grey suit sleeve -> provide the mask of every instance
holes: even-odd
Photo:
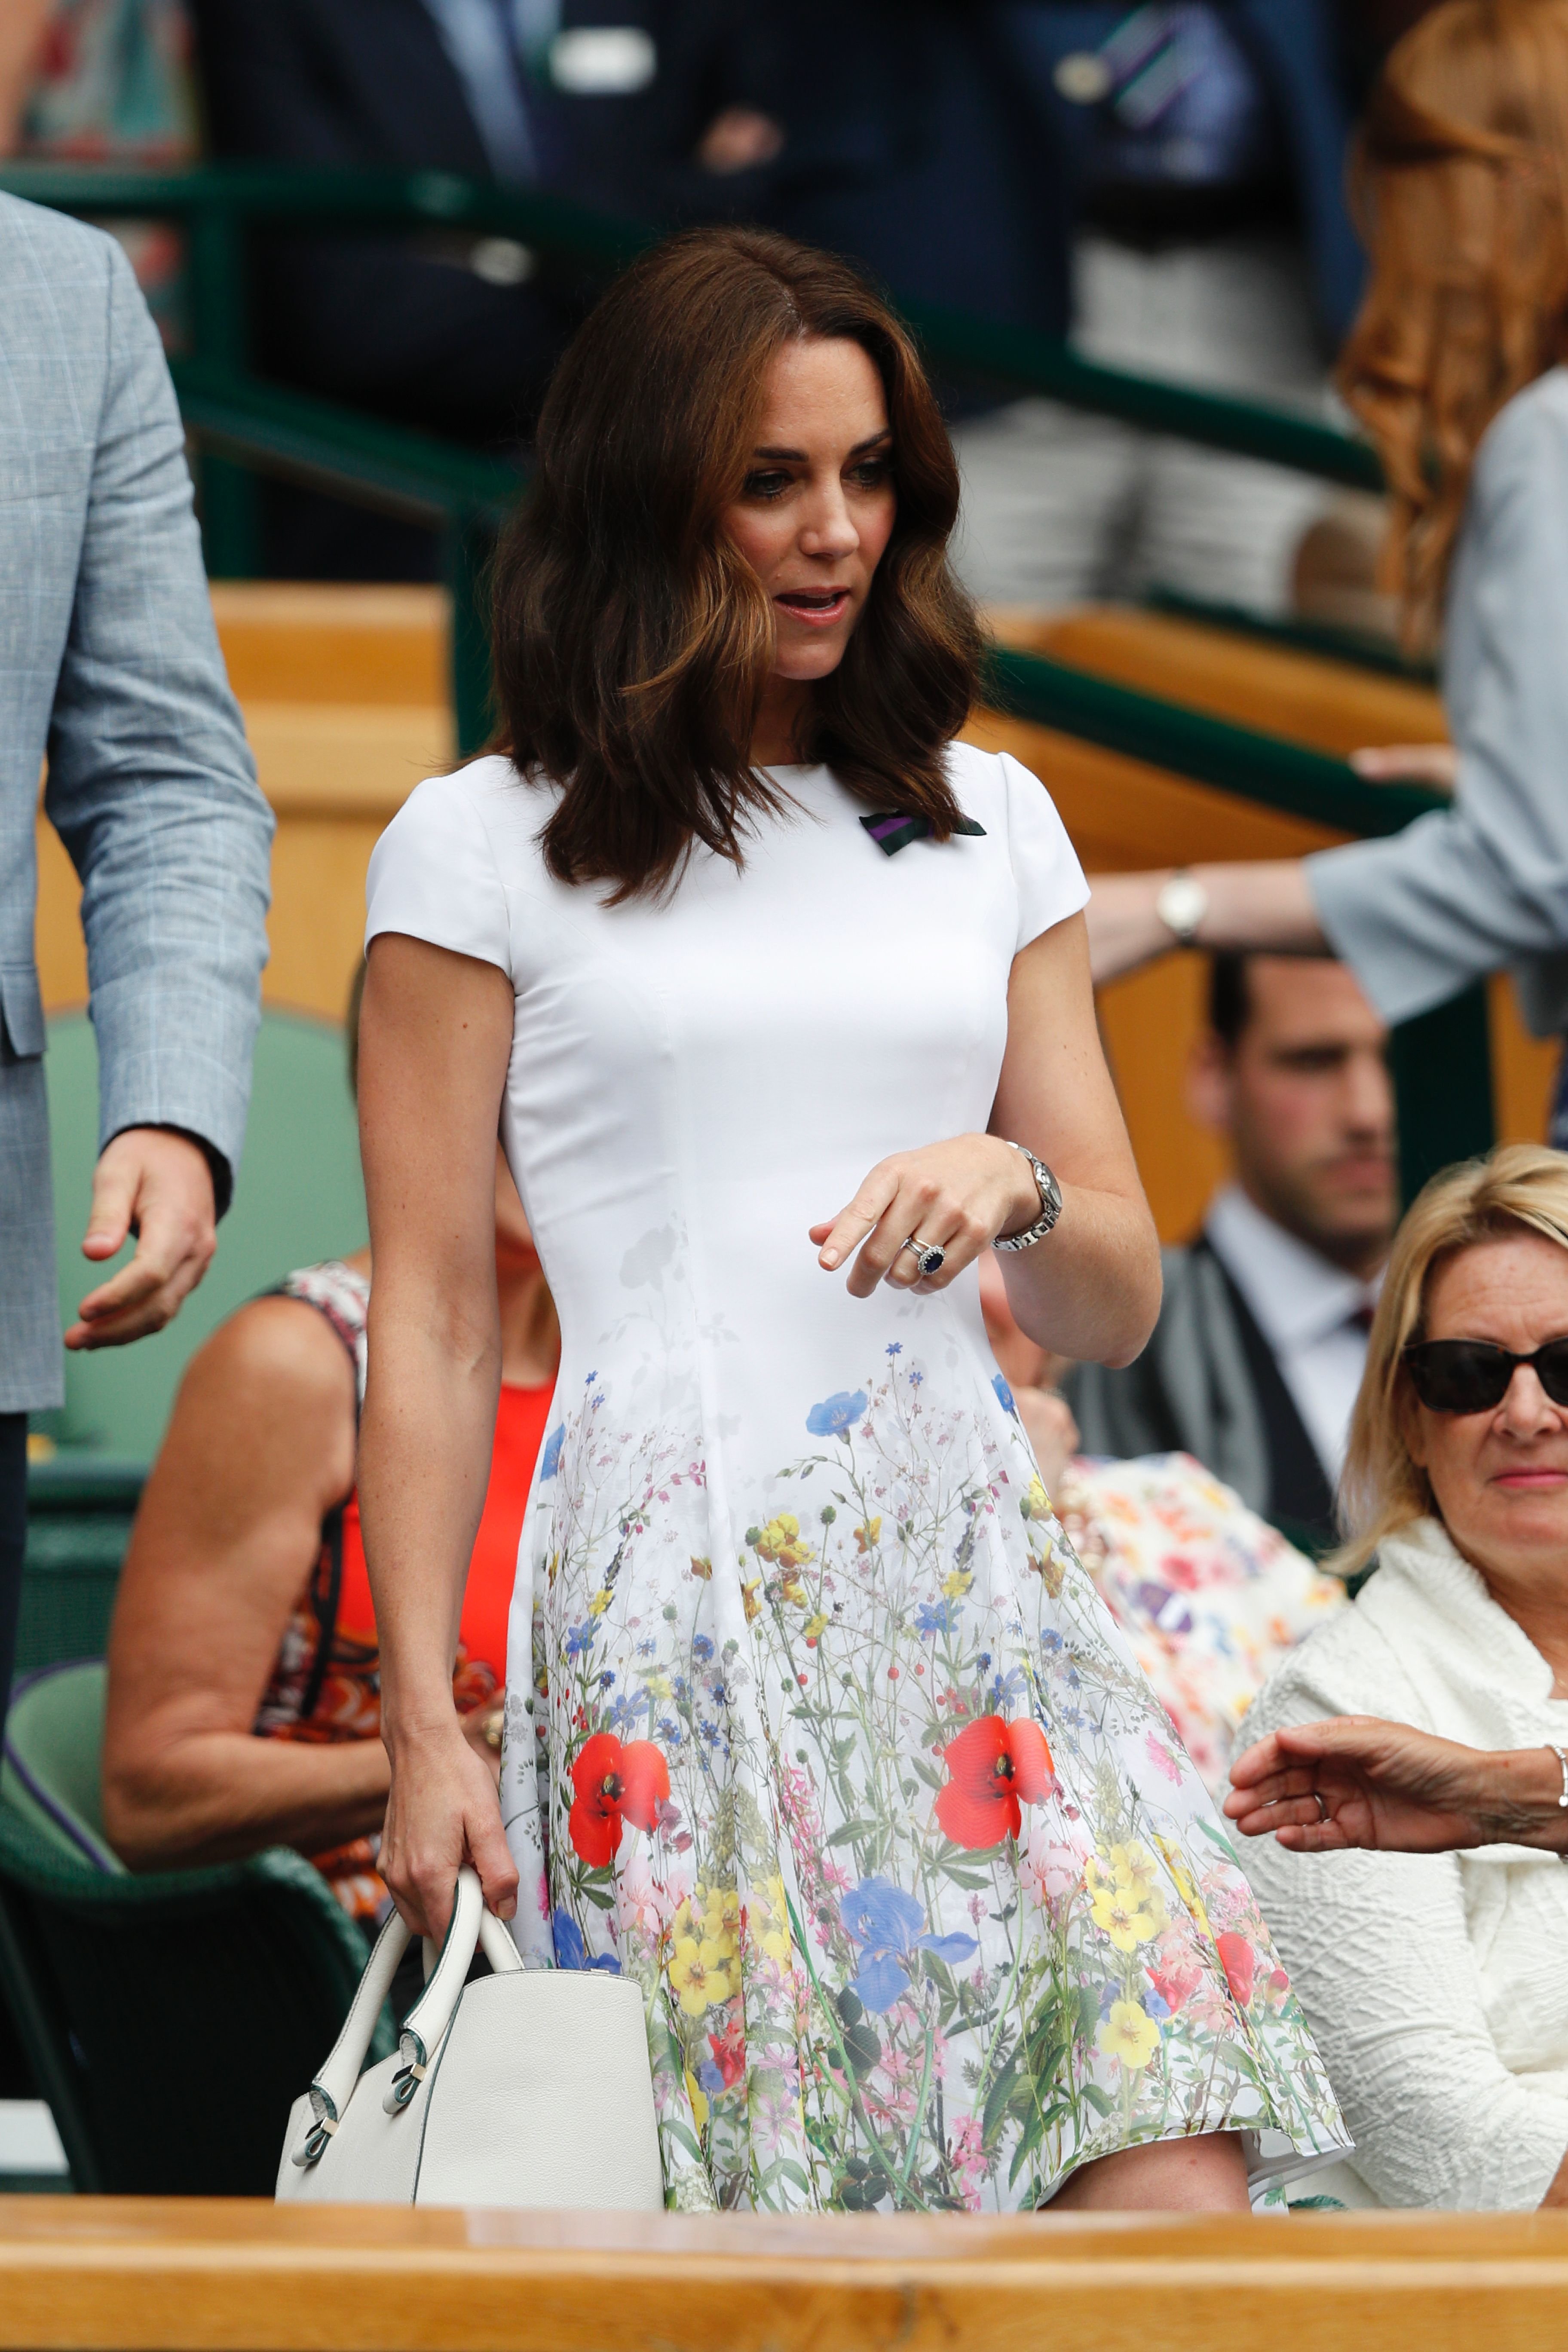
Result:
[[[174,394],[155,331],[122,253],[110,246],[106,284],[108,360],[71,622],[51,719],[46,807],[83,881],[82,916],[100,1070],[100,1145],[132,1125],[174,1126],[199,1136],[234,1171],[242,1148],[263,963],[272,817],[261,794],[216,637]]]
[[[1448,717],[1460,761],[1456,803],[1389,838],[1321,852],[1306,861],[1307,877],[1326,933],[1385,1018],[1395,1023],[1429,1009],[1487,971],[1521,966],[1526,1013],[1542,1033],[1563,1025],[1568,1008],[1547,959],[1568,949],[1568,379],[1556,370],[1506,408],[1481,446],[1450,597],[1447,657]]]

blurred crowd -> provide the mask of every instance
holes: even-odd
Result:
[[[163,165],[208,156],[308,166],[437,171],[560,196],[609,214],[667,225],[746,217],[856,257],[900,297],[1073,338],[1086,356],[1315,408],[1360,295],[1363,262],[1344,200],[1346,145],[1360,96],[1387,46],[1420,11],[1417,0],[13,0],[0,31],[0,152]],[[1162,585],[1265,609],[1285,605],[1302,535],[1325,520],[1322,491],[1289,475],[966,383],[950,385],[966,482],[965,572],[989,601],[1037,604]],[[272,377],[481,446],[525,443],[548,374],[594,290],[513,238],[430,235],[268,239],[255,255],[254,362]],[[429,540],[407,527],[277,488],[268,493],[268,568],[281,576],[418,576],[434,562]],[[184,336],[177,236],[164,226],[121,228],[168,341]]]

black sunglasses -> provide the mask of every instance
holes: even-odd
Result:
[[[1407,1346],[1402,1356],[1420,1402],[1430,1410],[1443,1413],[1469,1414],[1495,1409],[1503,1401],[1516,1369],[1524,1364],[1533,1369],[1546,1395],[1556,1404],[1568,1406],[1568,1336],[1551,1339],[1531,1354],[1515,1354],[1493,1343],[1467,1339],[1431,1340]]]

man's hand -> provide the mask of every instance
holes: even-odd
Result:
[[[66,1348],[80,1350],[124,1344],[163,1328],[205,1275],[216,1248],[216,1207],[211,1171],[198,1145],[170,1129],[139,1128],[123,1130],[108,1144],[96,1167],[89,1226],[82,1244],[83,1255],[99,1262],[113,1256],[132,1232],[139,1237],[135,1255],[112,1279],[83,1298],[78,1321],[63,1335]]]

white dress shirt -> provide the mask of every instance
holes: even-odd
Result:
[[[1343,1458],[1350,1418],[1365,1365],[1367,1333],[1356,1319],[1376,1303],[1382,1275],[1369,1284],[1334,1265],[1268,1217],[1234,1183],[1221,1190],[1212,1203],[1204,1228],[1210,1244],[1244,1298],[1270,1349],[1331,1486],[1336,1486]]]

